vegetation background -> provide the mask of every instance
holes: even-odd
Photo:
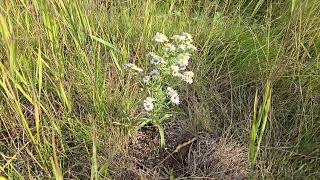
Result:
[[[257,179],[317,179],[320,175],[320,58],[320,4],[318,0],[157,0],[85,0],[81,1],[71,0],[5,0],[0,3],[0,174],[11,179],[60,179],[64,178],[77,179],[113,179],[115,174],[122,171],[112,173],[113,159],[129,146],[129,137],[134,137],[137,132],[133,131],[142,101],[139,92],[139,84],[121,68],[123,64],[130,61],[145,69],[148,64],[144,55],[150,51],[150,40],[157,31],[170,35],[187,32],[193,35],[198,49],[197,55],[192,59],[191,66],[195,74],[195,83],[191,86],[186,86],[186,91],[180,96],[185,98],[173,119],[187,121],[191,132],[216,133],[220,136],[232,139],[244,148],[249,149],[251,126],[253,120],[256,89],[261,96],[268,80],[272,89],[270,110],[257,160],[253,177]]]

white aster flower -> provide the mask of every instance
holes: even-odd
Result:
[[[152,80],[153,79],[157,79],[160,75],[160,74],[159,70],[155,69],[153,70],[149,73],[149,74]]]
[[[178,58],[178,62],[181,67],[185,67],[188,66],[190,57],[190,54],[186,53],[182,53],[184,54],[179,54],[177,58]]]
[[[146,84],[150,81],[151,77],[147,75],[147,77],[146,75],[143,79],[143,82]]]
[[[170,38],[173,39],[175,41],[179,42],[187,40],[187,38],[188,37],[179,35],[175,35]]]
[[[191,71],[185,71],[182,75],[182,79],[187,82],[187,83],[192,84],[193,82],[194,73]]]
[[[125,69],[126,68],[129,68],[139,72],[143,72],[143,69],[139,68],[139,67],[132,63],[128,63],[124,64]]]
[[[180,103],[179,96],[177,92],[177,91],[170,87],[167,87],[167,93],[170,97],[171,104],[172,103],[178,105]]]
[[[161,43],[168,42],[168,37],[165,35],[161,33],[157,32],[155,36],[153,38],[154,41],[157,42]]]
[[[180,70],[179,66],[173,65],[171,67],[172,72],[172,76],[176,77],[180,75],[179,69]]]
[[[155,101],[153,98],[149,97],[147,97],[144,101],[143,105],[145,110],[148,112],[152,111],[154,107],[153,101]]]
[[[177,94],[175,94],[171,96],[170,99],[171,103],[176,104],[174,105],[179,105],[180,104],[179,95]]]
[[[163,49],[164,51],[169,52],[175,52],[176,50],[175,44],[174,46],[172,43],[166,43],[165,45],[164,43]]]

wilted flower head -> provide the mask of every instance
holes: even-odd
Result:
[[[156,65],[160,64],[160,60],[158,59],[151,59],[150,63],[154,65]]]
[[[168,42],[168,37],[165,35],[161,33],[157,32],[155,36],[153,38],[154,41],[160,43]]]
[[[135,65],[136,64],[131,63],[128,63],[124,64],[125,69],[126,68],[129,68],[139,72],[143,72],[143,69],[140,68]]]
[[[160,74],[159,70],[155,69],[153,70],[149,73],[149,74],[152,80],[153,79],[157,79],[158,78]]]
[[[190,42],[192,42],[192,35],[188,33],[184,32],[183,31],[182,36],[185,36],[185,39],[189,41]]]
[[[143,78],[143,82],[146,84],[150,81],[151,77],[148,75]]]
[[[149,97],[148,97],[144,100],[144,104],[143,105],[145,110],[148,112],[152,111],[154,107],[153,101],[155,101],[153,98]]]
[[[193,82],[194,73],[191,71],[185,71],[182,75],[182,79],[187,82],[187,83],[192,84]]]
[[[161,57],[152,52],[151,52],[147,54],[147,58],[149,59],[151,64],[156,65],[161,64],[159,63],[163,64],[166,64],[166,61]]]

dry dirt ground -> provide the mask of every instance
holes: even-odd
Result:
[[[163,151],[159,149],[159,139],[157,131],[150,126],[139,131],[137,135],[129,141],[127,148],[124,152],[116,156],[111,164],[111,176],[115,179],[191,179],[246,179],[247,175],[247,153],[244,148],[232,140],[220,137],[213,134],[202,132],[195,134],[190,132],[187,124],[182,121],[174,121],[167,124],[165,128],[166,147]]]

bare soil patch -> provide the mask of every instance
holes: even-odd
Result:
[[[247,154],[244,147],[232,140],[220,137],[216,135],[202,132],[195,134],[188,131],[189,128],[187,123],[183,121],[174,121],[167,124],[165,128],[166,149],[162,150],[159,149],[159,136],[157,131],[151,127],[147,127],[138,132],[134,138],[130,139],[126,151],[115,157],[110,166],[111,170],[111,175],[113,179],[167,179],[173,178],[178,179],[246,179],[247,169]]]

